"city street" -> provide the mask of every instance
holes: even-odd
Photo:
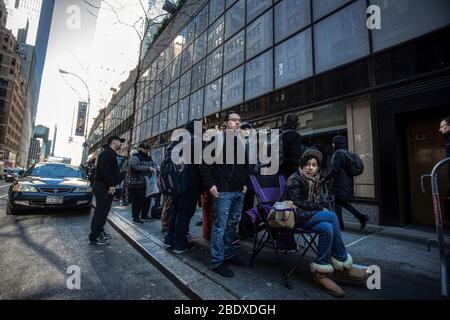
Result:
[[[0,263],[0,300],[9,299],[126,299],[139,300],[156,300],[187,299],[185,295],[166,278],[107,224],[106,229],[113,237],[109,246],[97,247],[89,245],[87,238],[89,231],[90,215],[82,215],[75,213],[48,213],[13,216],[5,216],[5,205],[9,184],[1,181],[0,186]],[[68,266],[80,266],[81,276],[80,289],[69,290],[66,283],[73,272],[67,273]]]

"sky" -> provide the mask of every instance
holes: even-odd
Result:
[[[82,145],[85,137],[74,137],[74,130],[76,113],[79,101],[87,101],[88,91],[82,81],[71,75],[60,75],[59,68],[78,75],[85,81],[88,87],[91,101],[88,123],[89,128],[100,109],[106,106],[112,95],[111,88],[118,88],[119,84],[128,78],[128,73],[137,65],[139,38],[135,30],[126,24],[133,24],[144,14],[138,0],[110,0],[106,3],[100,0],[57,0],[55,4],[52,24],[50,32],[48,48],[43,74],[36,123],[50,128],[50,139],[53,139],[54,126],[58,126],[55,150],[55,156],[71,158],[74,165],[80,164],[82,155]],[[68,143],[71,136],[75,138],[73,143]],[[117,9],[116,13],[112,11],[111,7]]]

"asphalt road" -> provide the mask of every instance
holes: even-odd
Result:
[[[163,300],[188,299],[185,295],[123,239],[118,233],[107,224],[106,229],[113,237],[110,245],[98,247],[89,244],[88,239],[91,215],[63,212],[47,212],[24,214],[17,216],[5,216],[5,206],[9,184],[0,181],[0,299],[101,299]]]

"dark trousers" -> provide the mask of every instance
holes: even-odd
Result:
[[[346,229],[345,228],[342,215],[342,208],[346,209],[351,213],[361,222],[368,217],[360,212],[349,203],[347,199],[335,197],[335,212],[338,218],[341,231],[342,230]]]
[[[239,221],[238,233],[241,238],[245,238],[253,236],[254,231],[253,229],[253,225],[250,220],[249,222],[249,217],[245,214],[246,212],[254,207],[254,203],[255,193],[252,189],[248,189],[245,195],[244,200],[242,215],[240,222]]]
[[[96,201],[96,205],[93,216],[91,224],[91,233],[89,236],[90,239],[93,240],[99,237],[104,230],[104,227],[106,223],[108,215],[112,205],[113,199],[113,195],[109,194],[99,194],[95,194]]]
[[[147,197],[145,197],[145,188],[130,188],[131,199],[132,207],[132,215],[133,219],[142,218],[147,218],[148,216],[149,211],[151,202],[151,196]]]
[[[187,195],[182,195],[172,199],[172,205],[169,212],[169,224],[168,233],[165,239],[165,243],[168,245],[172,245],[174,249],[183,250],[187,248],[188,242],[187,235],[189,231],[189,227],[191,219],[195,213],[198,197]]]

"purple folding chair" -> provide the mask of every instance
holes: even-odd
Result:
[[[318,234],[311,230],[297,227],[293,229],[274,229],[269,227],[267,220],[269,213],[273,206],[281,197],[284,191],[286,184],[285,178],[281,175],[276,175],[272,176],[250,176],[253,189],[259,202],[257,207],[253,208],[246,212],[254,226],[254,240],[250,267],[253,267],[254,262],[259,252],[264,248],[266,244],[271,243],[273,248],[283,275],[287,288],[292,289],[289,279],[295,270],[302,257],[311,249],[317,254],[317,246],[315,243]],[[298,251],[297,242],[294,235],[298,235],[298,238],[302,237],[306,245],[296,263],[287,271],[283,267],[279,253],[281,250],[286,253],[290,250]],[[262,232],[262,236],[258,235]]]

